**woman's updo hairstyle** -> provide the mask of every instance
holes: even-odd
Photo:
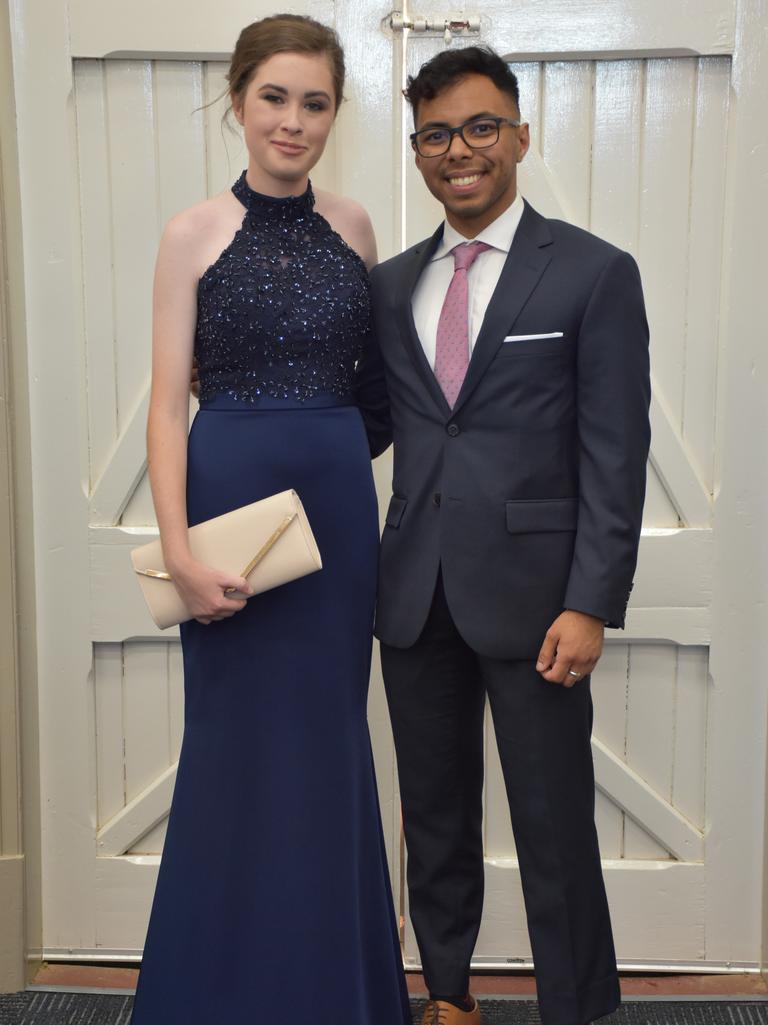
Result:
[[[262,19],[247,26],[241,31],[233,53],[227,78],[231,97],[235,100],[241,100],[256,69],[265,61],[276,54],[286,52],[309,54],[326,54],[329,61],[334,85],[336,112],[342,102],[345,77],[344,53],[338,37],[334,30],[308,17],[290,14],[279,14]]]

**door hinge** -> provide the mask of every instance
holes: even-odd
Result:
[[[480,16],[451,15],[445,18],[441,18],[433,16],[428,17],[417,15],[405,17],[402,11],[393,11],[389,17],[389,25],[393,32],[401,32],[405,29],[421,34],[430,35],[442,35],[446,45],[450,45],[455,36],[480,35]]]

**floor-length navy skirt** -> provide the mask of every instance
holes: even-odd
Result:
[[[378,542],[376,502],[366,439],[358,409],[327,396],[301,403],[267,399],[253,406],[222,397],[203,404],[192,426],[188,454],[188,512],[190,525],[291,487],[299,492],[324,560],[322,571],[253,598],[233,618],[206,626],[193,621],[182,626],[185,685],[185,726],[176,784],[132,1020],[133,1025],[394,1025],[410,1023],[380,821],[366,715]]]

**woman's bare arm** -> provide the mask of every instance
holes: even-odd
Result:
[[[239,577],[231,577],[194,560],[189,549],[186,510],[187,441],[189,417],[189,387],[196,321],[196,293],[199,270],[199,220],[190,210],[170,221],[162,237],[156,267],[153,304],[152,383],[147,435],[149,475],[166,565],[190,611],[204,623],[243,608],[244,601],[224,597],[224,588],[232,586],[245,593],[251,592],[247,583]]]

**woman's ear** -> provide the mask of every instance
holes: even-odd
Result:
[[[238,123],[242,126],[243,124],[243,97],[242,93],[238,94],[230,93],[231,108]]]

